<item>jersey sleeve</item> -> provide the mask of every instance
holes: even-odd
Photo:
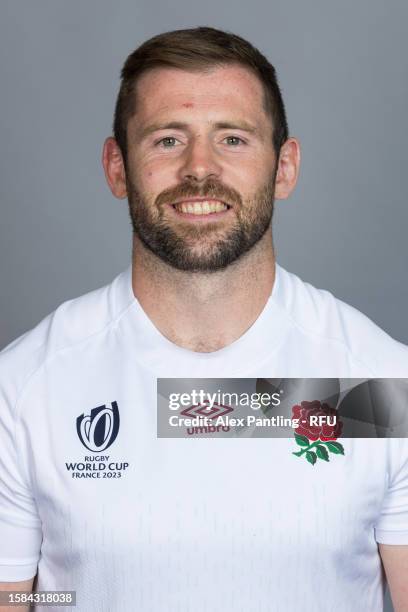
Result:
[[[32,492],[24,476],[19,457],[19,450],[16,440],[16,434],[17,426],[14,411],[15,399],[4,371],[0,366],[0,582],[16,582],[29,579],[36,576],[42,539],[41,523]]]
[[[387,488],[379,518],[374,528],[375,538],[378,543],[402,545],[408,545],[408,439],[391,439],[390,466]]]

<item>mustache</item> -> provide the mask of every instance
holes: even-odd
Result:
[[[184,181],[178,185],[167,189],[160,193],[156,198],[155,203],[158,207],[184,199],[188,199],[196,197],[201,197],[211,199],[217,199],[231,206],[242,206],[242,199],[239,193],[234,189],[225,185],[217,179],[210,178],[201,184],[191,181]]]

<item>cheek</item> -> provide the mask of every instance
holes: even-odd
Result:
[[[159,194],[170,187],[174,187],[175,182],[171,180],[163,170],[162,168],[155,168],[151,165],[147,166],[147,164],[141,165],[134,164],[131,173],[131,181],[149,208],[153,207],[155,201]]]
[[[158,163],[156,160],[138,164],[136,165],[137,171],[136,175],[139,183],[145,191],[154,192],[158,192],[169,187],[169,186],[174,185],[175,181],[172,171],[165,163]]]
[[[273,172],[273,164],[272,166],[255,162],[248,164],[238,164],[234,167],[233,167],[225,178],[227,183],[228,183],[240,192],[243,198],[251,198],[256,192],[264,187],[271,181]]]

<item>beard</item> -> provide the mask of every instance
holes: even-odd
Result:
[[[274,204],[275,171],[271,179],[249,198],[244,201],[236,190],[211,177],[202,184],[192,181],[185,181],[160,193],[151,205],[148,200],[137,188],[136,184],[127,177],[127,186],[130,217],[133,231],[147,249],[167,264],[179,270],[191,272],[211,273],[224,269],[253,248],[271,226]],[[217,199],[230,205],[232,209],[227,215],[227,219],[194,223],[175,219],[166,214],[169,203],[182,199],[188,200],[195,197],[205,197],[209,199]]]

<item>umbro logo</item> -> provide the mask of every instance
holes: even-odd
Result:
[[[89,415],[81,414],[76,421],[76,427],[79,439],[84,446],[89,450],[96,453],[104,451],[112,445],[118,434],[120,422],[119,411],[118,406],[116,401],[111,403],[111,407],[104,405],[92,409]]]

